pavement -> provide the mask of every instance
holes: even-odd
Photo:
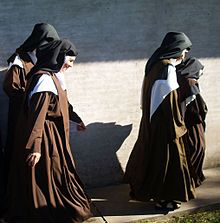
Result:
[[[155,210],[153,202],[141,202],[135,201],[130,199],[129,194],[129,187],[127,184],[123,184],[101,188],[92,189],[88,191],[88,193],[92,199],[92,200],[95,205],[101,212],[108,223],[122,223],[135,222],[139,220],[148,219],[146,220],[155,219],[163,219],[180,214],[193,212],[199,209],[212,209],[220,208],[220,167],[217,168],[207,169],[204,172],[206,179],[202,185],[196,189],[197,198],[190,201],[182,204],[180,209],[167,213],[163,213]],[[94,217],[86,221],[90,223],[100,223],[105,222],[100,216],[94,208]]]

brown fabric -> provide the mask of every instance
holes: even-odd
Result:
[[[207,107],[205,103],[200,94],[198,94],[197,96],[196,94],[196,99],[194,100],[187,106],[185,114],[185,121],[187,128],[188,132],[187,133],[189,151],[191,159],[192,166],[195,173],[194,180],[197,187],[201,185],[201,184],[205,179],[205,177],[203,171],[203,166],[205,154],[206,147],[205,138],[205,119],[207,112]]]
[[[13,170],[20,173],[22,181],[20,185],[12,185],[16,178],[16,174],[12,172],[10,179],[10,192],[9,190],[10,208],[6,217],[11,221],[14,219],[23,221],[26,223],[58,223],[62,222],[71,223],[81,222],[87,219],[91,216],[89,200],[83,189],[84,187],[76,171],[69,144],[69,125],[68,104],[66,92],[61,89],[59,82],[53,74],[51,79],[53,79],[58,91],[58,96],[48,92],[35,93],[32,97],[29,106],[26,105],[24,110],[25,118],[20,118],[27,121],[23,123],[23,128],[28,130],[26,137],[22,137],[22,146],[17,147],[16,152],[20,155],[20,160],[14,160],[13,166]],[[34,168],[28,167],[25,161],[25,157],[31,152],[40,152],[41,156],[40,160]],[[18,199],[22,194],[23,198],[22,201]],[[14,166],[17,166],[17,170],[15,170]],[[20,195],[16,195],[18,192]],[[31,84],[27,86],[32,86]]]
[[[24,54],[19,55],[22,62],[24,68],[19,67],[18,65],[14,65],[6,72],[5,77],[3,84],[3,88],[5,92],[8,96],[10,98],[15,97],[19,97],[22,95],[23,96],[25,89],[27,80],[26,79],[27,74],[31,69],[33,67],[33,63],[27,53],[22,53]]]
[[[70,120],[77,123],[81,123],[82,121],[82,119],[78,116],[76,112],[73,111],[73,106],[69,103],[68,102],[68,107]]]
[[[138,138],[132,151],[127,164],[124,181],[130,184],[132,194],[139,200],[147,199],[164,200],[172,200],[187,201],[195,197],[194,190],[194,185],[188,167],[187,157],[185,152],[184,143],[182,137],[186,133],[186,129],[179,107],[180,107],[176,90],[175,90],[168,94],[152,116],[151,123],[149,120],[151,90],[159,72],[164,72],[164,71],[168,63],[167,59],[156,63],[146,77],[143,90],[143,111]]]
[[[205,154],[205,147],[206,149],[205,140],[205,125],[206,127],[205,121],[206,115],[208,111],[206,104],[201,95],[197,93],[195,99],[188,105],[183,109],[184,119],[187,129],[187,133],[185,141],[187,144],[188,151],[190,158],[192,166],[192,170],[191,170],[196,187],[200,186],[205,179],[203,171],[203,166]],[[178,92],[180,99],[183,103],[186,98],[192,95],[192,88],[195,87],[199,88],[198,81],[192,78],[182,77],[179,81],[179,86]]]
[[[11,66],[11,68],[6,72],[5,77],[3,84],[3,88],[5,92],[9,98],[8,117],[7,130],[7,135],[5,149],[5,177],[4,181],[6,185],[7,183],[8,173],[12,155],[15,137],[15,131],[17,124],[19,115],[23,101],[26,83],[26,78],[27,74],[33,66],[33,64],[31,61],[29,56],[25,53],[19,55],[21,59],[24,68],[20,68],[19,66],[15,65]]]
[[[178,90],[179,98],[180,102],[182,102],[186,100],[186,98],[190,97],[191,95],[192,97],[191,86],[196,85],[197,81],[197,80],[190,78],[186,79],[182,79],[182,80],[178,82],[179,86]]]

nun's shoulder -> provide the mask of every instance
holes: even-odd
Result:
[[[39,78],[36,85],[35,86],[32,93],[35,94],[33,93],[42,92],[52,92],[56,95],[58,94],[57,91],[55,84],[51,76],[46,73],[44,74],[42,74]]]
[[[16,66],[22,69],[24,68],[22,59],[21,59],[19,55],[16,55],[16,56],[13,61],[9,63],[8,69],[8,71],[11,67]]]

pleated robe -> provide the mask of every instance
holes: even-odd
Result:
[[[200,94],[198,94],[197,96],[196,94],[196,99],[187,106],[185,117],[185,120],[187,128],[188,143],[192,166],[195,173],[194,182],[195,180],[196,187],[200,186],[205,179],[205,177],[203,171],[203,166],[205,155],[206,148],[205,133],[205,119],[203,114],[207,113],[207,108],[205,103]]]
[[[200,93],[195,95],[195,99],[187,105],[185,110],[184,119],[187,128],[186,143],[187,143],[191,161],[194,174],[193,175],[196,187],[200,186],[205,179],[203,171],[203,166],[205,155],[206,146],[205,137],[205,131],[206,125],[205,121],[206,115],[208,111],[207,106]],[[189,78],[185,78],[180,81],[180,86],[179,93],[181,101],[185,100],[190,93],[191,93],[190,88],[194,86],[198,85],[197,81],[193,79]]]
[[[7,135],[6,142],[4,150],[5,156],[5,176],[4,183],[7,184],[7,180],[12,153],[13,153],[13,149],[15,138],[15,131],[18,120],[21,107],[24,97],[25,90],[27,79],[26,81],[27,74],[31,69],[34,65],[29,56],[27,53],[22,53],[18,56],[20,56],[21,62],[23,66],[23,68],[19,67],[21,66],[15,65],[11,66],[9,70],[7,70],[3,84],[3,88],[5,93],[6,93],[9,98],[8,116],[7,131]]]
[[[62,222],[69,223],[75,223],[82,222],[91,216],[89,199],[84,191],[84,187],[76,171],[69,144],[69,123],[68,104],[66,91],[63,91],[57,79],[54,74],[50,74],[57,88],[58,96],[51,92],[45,92],[35,93],[29,102],[27,93],[24,107],[24,116],[20,119],[22,123],[22,129],[25,129],[25,136],[20,136],[21,140],[17,139],[18,145],[14,151],[12,170],[10,174],[8,195],[9,207],[6,218],[9,222],[42,223],[58,223]],[[32,152],[40,152],[42,156],[34,168],[29,167],[25,161],[27,156]],[[40,75],[34,75],[28,84],[27,91],[28,93],[35,85]]]
[[[143,112],[141,120],[138,138],[131,153],[127,164],[124,178],[125,182],[130,184],[132,195],[138,200],[148,200],[152,199],[156,200],[172,200],[187,201],[195,197],[194,184],[188,165],[188,160],[184,145],[183,138],[184,134],[186,134],[186,129],[180,110],[177,91],[173,90],[166,96],[153,115],[150,121],[150,112],[151,90],[155,82],[158,78],[158,74],[163,72],[169,62],[167,60],[163,60],[156,63],[146,77],[144,81],[143,94]]]
[[[180,86],[178,92],[180,99],[181,103],[185,103],[184,101],[189,97],[193,95],[195,96],[195,99],[191,101],[188,105],[183,107],[184,120],[187,128],[187,133],[185,139],[188,149],[189,155],[191,160],[193,176],[195,183],[196,187],[200,186],[205,179],[203,171],[203,166],[205,155],[206,146],[205,137],[205,131],[206,125],[205,120],[208,110],[207,106],[204,100],[198,90],[193,90],[199,88],[198,80],[187,76],[180,76],[178,81]]]

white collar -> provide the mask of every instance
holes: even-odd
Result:
[[[64,73],[59,72],[54,74],[56,75],[56,76],[59,81],[60,84],[63,90],[66,90],[66,84],[65,80]]]
[[[14,60],[14,61],[9,63],[8,70],[14,65],[16,65],[23,69],[24,68],[21,58],[20,59],[19,55],[17,55]]]
[[[182,60],[178,60],[178,62],[176,59],[172,58],[170,60],[171,63],[174,67],[178,65],[182,62]]]
[[[163,80],[159,79],[155,81],[152,87],[151,93],[150,112],[150,121],[152,116],[159,106],[163,101],[168,94],[179,87],[177,80],[176,73],[176,69],[173,65],[169,65],[168,67],[167,74],[167,78],[166,80],[162,79]]]
[[[36,93],[43,92],[51,92],[55,94],[55,95],[59,95],[58,94],[56,87],[52,78],[50,78],[52,77],[46,74],[42,74],[37,83],[33,89],[30,93],[29,96],[29,100],[30,100],[32,96]]]

